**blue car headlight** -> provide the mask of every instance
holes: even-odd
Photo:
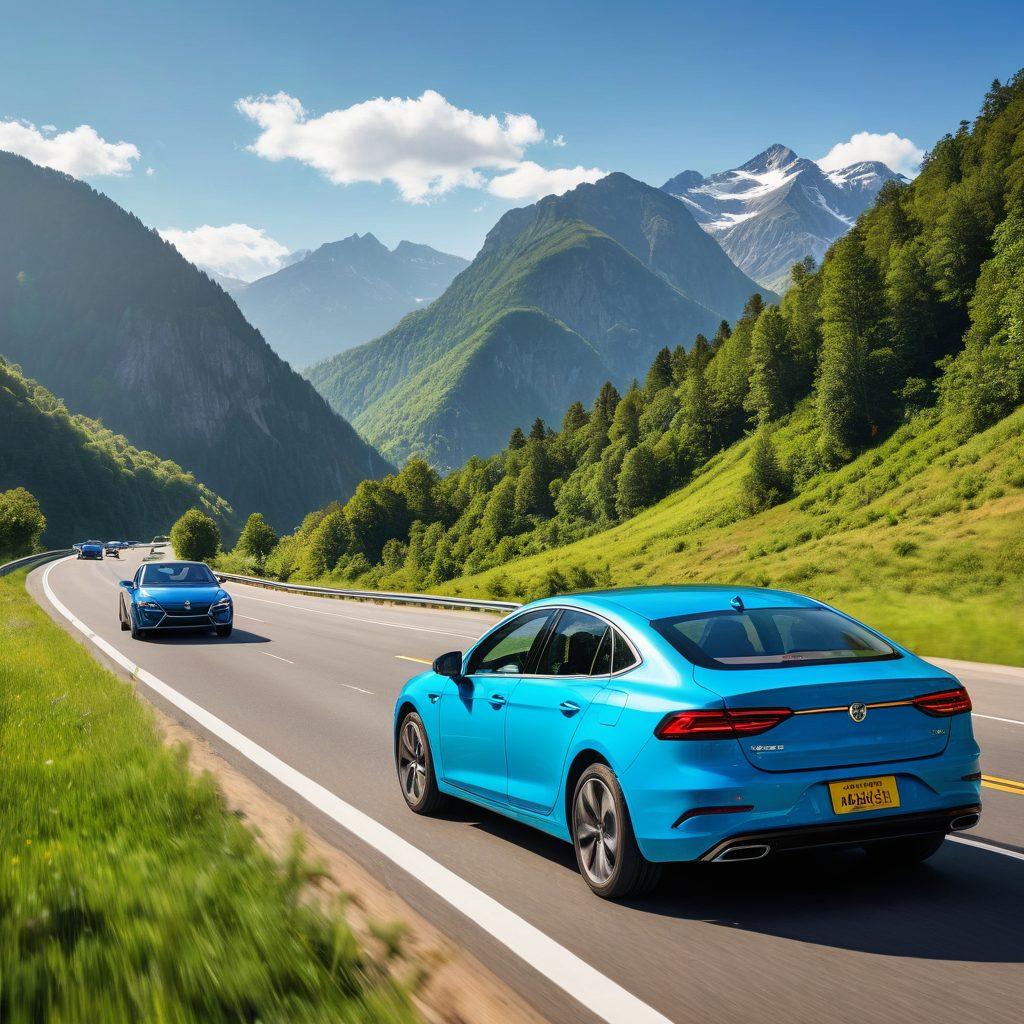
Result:
[[[157,602],[150,600],[144,600],[137,603],[137,607],[146,611],[160,611],[162,610]]]
[[[210,607],[210,613],[216,616],[222,616],[226,614],[230,614],[232,609],[232,602],[230,597],[225,595],[224,597],[218,600]]]

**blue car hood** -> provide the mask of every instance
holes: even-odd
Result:
[[[155,601],[165,609],[182,609],[187,599],[192,607],[207,606],[226,596],[226,592],[216,585],[206,585],[186,586],[182,585],[166,586],[143,585],[136,593],[138,599]]]

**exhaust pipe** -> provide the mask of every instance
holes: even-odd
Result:
[[[766,844],[754,844],[752,845],[739,845],[729,847],[714,858],[714,862],[733,862],[758,860],[767,856],[770,851],[770,846]]]
[[[980,821],[980,814],[976,813],[969,813],[957,817],[952,820],[950,824],[951,831],[960,831],[972,828]]]

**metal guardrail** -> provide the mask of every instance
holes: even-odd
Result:
[[[59,549],[31,555],[0,565],[0,577],[4,576],[19,569],[40,564],[73,554],[73,549]]]
[[[375,601],[411,605],[459,609],[510,612],[520,607],[519,603],[472,598],[464,598],[438,595],[341,589],[289,583],[235,574],[214,570],[217,576],[225,580],[305,595],[347,599]]]

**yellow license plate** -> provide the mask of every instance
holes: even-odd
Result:
[[[876,811],[899,807],[900,801],[895,776],[876,777],[845,780],[840,782],[828,783],[834,812],[839,815],[866,811]]]

